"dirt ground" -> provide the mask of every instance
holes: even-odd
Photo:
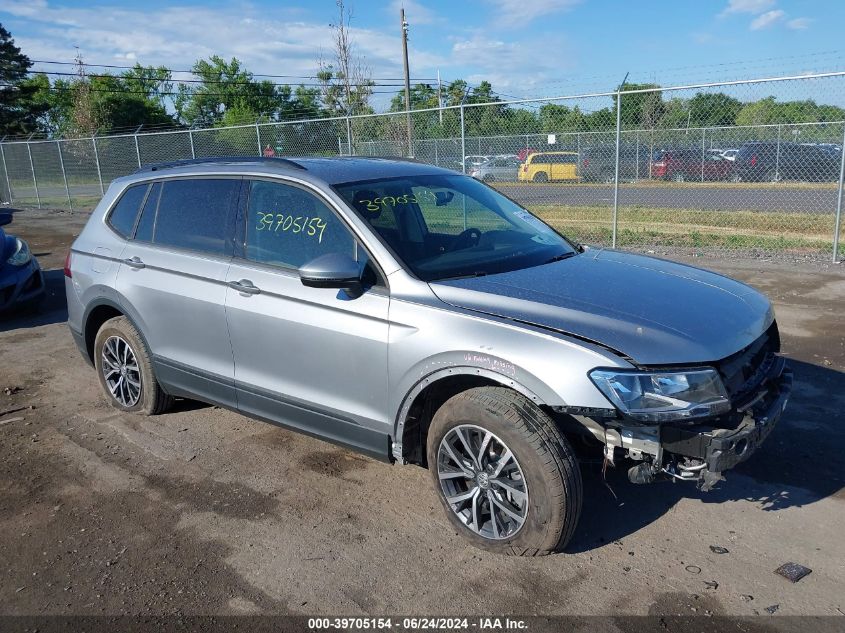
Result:
[[[596,466],[584,466],[585,504],[576,536],[565,553],[538,559],[508,559],[471,548],[450,529],[424,469],[386,465],[314,440],[210,406],[183,401],[175,412],[150,419],[122,414],[106,405],[92,370],[84,363],[67,332],[61,265],[70,242],[86,220],[84,215],[29,211],[18,213],[9,230],[27,239],[47,272],[49,296],[39,313],[0,322],[0,614],[370,614],[516,614],[845,615],[845,492],[845,266],[696,259],[695,263],[740,278],[768,294],[775,303],[787,354],[795,370],[796,388],[784,418],[758,454],[732,472],[716,491],[704,494],[682,484],[630,485],[623,469],[609,472],[606,486]],[[795,585],[772,572],[789,561],[814,570]]]

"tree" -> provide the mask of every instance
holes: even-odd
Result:
[[[202,82],[193,88],[180,83],[179,92],[175,100],[175,108],[180,119],[191,127],[208,127],[220,124],[226,111],[235,108],[241,112],[274,120],[286,104],[286,95],[289,99],[290,92],[283,93],[270,81],[256,81],[251,73],[245,69],[237,58],[233,58],[228,62],[216,55],[207,60],[198,60],[191,70]]]
[[[632,91],[645,90],[660,88],[657,84],[638,84],[632,83],[621,86],[622,100],[621,121],[623,126],[643,128],[652,128],[656,126],[662,115],[664,110],[661,91],[657,90],[645,92],[634,92],[625,94]],[[617,96],[613,94],[614,108],[613,113],[615,117]]]
[[[0,23],[0,136],[26,134],[38,130],[38,120],[46,111],[47,105],[37,98],[38,85],[28,80],[27,75],[33,63],[15,44],[11,35]]]
[[[743,106],[740,101],[723,93],[698,93],[688,101],[690,124],[695,127],[710,127],[734,125],[737,116]]]
[[[339,16],[337,24],[332,24],[334,47],[334,61],[328,64],[321,58],[319,62],[318,80],[321,85],[321,94],[324,107],[333,115],[353,115],[373,112],[368,103],[372,92],[373,83],[370,70],[356,53],[354,41],[351,36],[350,25],[353,14],[352,8],[346,6],[344,0],[336,0]]]

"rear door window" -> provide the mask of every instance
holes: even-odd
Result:
[[[153,232],[153,243],[168,246],[187,249],[220,256],[231,255],[234,220],[241,179],[199,179],[164,180]]]
[[[108,225],[124,238],[130,238],[133,232],[141,204],[143,203],[149,185],[146,183],[130,187],[126,190],[112,210],[108,218]]]

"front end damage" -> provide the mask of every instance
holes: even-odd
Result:
[[[678,421],[655,424],[642,423],[622,416],[606,417],[575,415],[576,420],[604,445],[603,457],[607,465],[617,465],[622,458],[634,462],[627,472],[632,483],[651,483],[659,478],[695,482],[702,491],[707,491],[724,478],[723,473],[749,458],[767,438],[781,417],[791,392],[793,379],[791,371],[783,358],[776,353],[779,346],[777,329],[774,324],[771,329],[748,348],[717,364],[717,368],[731,396],[731,410],[722,415],[685,421]]]

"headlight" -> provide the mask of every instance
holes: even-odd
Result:
[[[28,263],[32,257],[31,252],[26,242],[16,237],[16,250],[7,261],[9,264],[17,266],[22,266]]]
[[[716,415],[729,411],[731,406],[723,384],[717,372],[711,368],[683,371],[659,371],[651,372],[595,369],[588,375],[602,393],[623,413],[634,419],[645,422],[660,422],[683,419],[689,419]]]

